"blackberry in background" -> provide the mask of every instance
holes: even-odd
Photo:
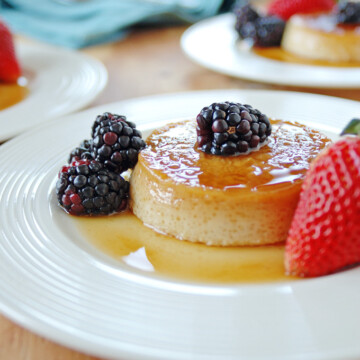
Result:
[[[236,19],[235,28],[241,38],[244,39],[248,37],[247,35],[248,31],[244,31],[244,28],[253,25],[255,21],[259,18],[259,15],[255,9],[250,5],[246,3],[236,4],[233,10],[234,15],[235,13]]]
[[[234,7],[233,12],[236,17],[235,29],[238,34],[240,39],[246,39],[251,40],[254,46],[265,47],[278,46],[280,45],[285,27],[285,21],[275,16],[261,16],[252,6],[247,3],[240,3]]]
[[[214,103],[203,108],[196,118],[197,124],[196,130],[197,132],[197,142],[198,148],[204,152],[216,155],[236,155],[254,150],[260,146],[265,144],[272,131],[271,125],[267,116],[250,105],[231,102]]]
[[[337,18],[338,23],[343,24],[360,24],[360,2],[344,1],[340,1],[338,5]]]
[[[247,40],[247,39],[252,41],[254,44],[257,38],[257,31],[256,27],[255,22],[250,22],[248,23],[247,23],[240,28],[238,32],[239,36],[240,39]]]
[[[256,20],[255,25],[256,31],[256,35],[254,38],[254,45],[256,46],[263,47],[280,46],[286,23],[281,19],[275,16],[265,16],[267,17],[262,17]]]

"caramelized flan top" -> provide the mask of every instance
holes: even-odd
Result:
[[[139,161],[162,180],[170,180],[178,184],[209,189],[215,189],[228,191],[232,189],[242,189],[252,191],[265,191],[280,187],[287,186],[297,182],[301,183],[312,159],[331,141],[317,131],[300,124],[286,121],[272,121],[273,130],[268,143],[258,150],[245,155],[232,156],[226,157],[206,154],[196,148],[196,121],[188,120],[177,123],[170,124],[154,131],[147,139],[148,147],[140,152]]]

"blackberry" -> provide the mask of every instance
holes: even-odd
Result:
[[[262,17],[256,20],[255,25],[256,31],[256,35],[253,40],[254,40],[254,46],[265,47],[280,46],[282,38],[285,28],[285,21],[275,16],[265,16],[267,17]]]
[[[251,40],[254,46],[265,47],[276,46],[280,46],[285,26],[285,22],[281,19],[275,16],[260,16],[253,7],[247,4],[233,8],[236,16],[236,20],[235,27],[240,39],[247,39]]]
[[[358,2],[346,1],[342,1],[340,2],[339,2],[337,14],[337,19],[338,23],[345,24],[359,24],[360,22],[360,3]]]
[[[92,127],[92,136],[93,140],[91,146],[91,153],[94,159],[104,164],[106,168],[116,172],[121,173],[126,170],[135,166],[138,159],[138,154],[141,149],[145,148],[146,144],[142,138],[141,132],[136,129],[136,125],[134,123],[127,121],[125,116],[108,113],[105,113],[97,117]]]
[[[72,163],[74,161],[78,161],[82,159],[86,159],[90,160],[93,158],[91,154],[91,151],[92,139],[90,140],[83,140],[83,142],[78,147],[71,151],[71,152],[68,159],[68,163]]]
[[[95,121],[92,126],[91,131],[91,135],[93,139],[98,133],[100,133],[101,128],[111,127],[110,126],[112,121],[126,121],[126,117],[122,115],[113,114],[108,112],[103,113],[105,114],[99,115],[97,116]]]
[[[56,192],[58,201],[65,211],[72,215],[104,215],[124,210],[126,209],[127,205],[129,190],[129,183],[118,174],[107,169],[100,163],[93,160],[81,160],[72,162],[69,166],[64,166],[60,171],[56,186]]]
[[[245,28],[254,24],[255,20],[259,19],[259,15],[253,7],[248,4],[241,4],[243,3],[235,5],[235,6],[233,11],[236,17],[235,29],[239,34],[240,38],[244,39],[249,37],[248,35],[248,31],[243,32]]]
[[[257,30],[255,24],[255,22],[248,22],[239,28],[238,32],[240,40],[241,39],[247,39],[252,41],[253,44],[256,40],[257,36]]]
[[[250,105],[231,102],[214,103],[203,108],[196,118],[197,124],[196,130],[197,132],[197,142],[198,148],[207,153],[218,155],[236,155],[254,150],[265,144],[268,137],[270,136],[272,128],[268,117]]]

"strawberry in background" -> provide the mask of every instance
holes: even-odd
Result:
[[[16,82],[21,75],[21,70],[20,66],[16,57],[14,44],[12,35],[8,27],[0,20],[0,82]]]
[[[360,119],[353,119],[342,133],[346,135],[325,149],[312,163],[303,184],[299,202],[292,222],[285,248],[285,267],[288,274],[305,277],[315,277],[330,274],[356,264],[360,264]]]
[[[268,9],[268,14],[271,15],[277,16],[281,18],[286,21],[293,15],[298,14],[307,14],[321,12],[328,12],[332,10],[337,3],[333,0],[274,0],[270,2]]]

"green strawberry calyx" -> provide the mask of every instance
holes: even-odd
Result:
[[[354,118],[347,124],[343,130],[340,135],[344,135],[349,134],[356,135],[360,136],[360,119],[358,118]]]

